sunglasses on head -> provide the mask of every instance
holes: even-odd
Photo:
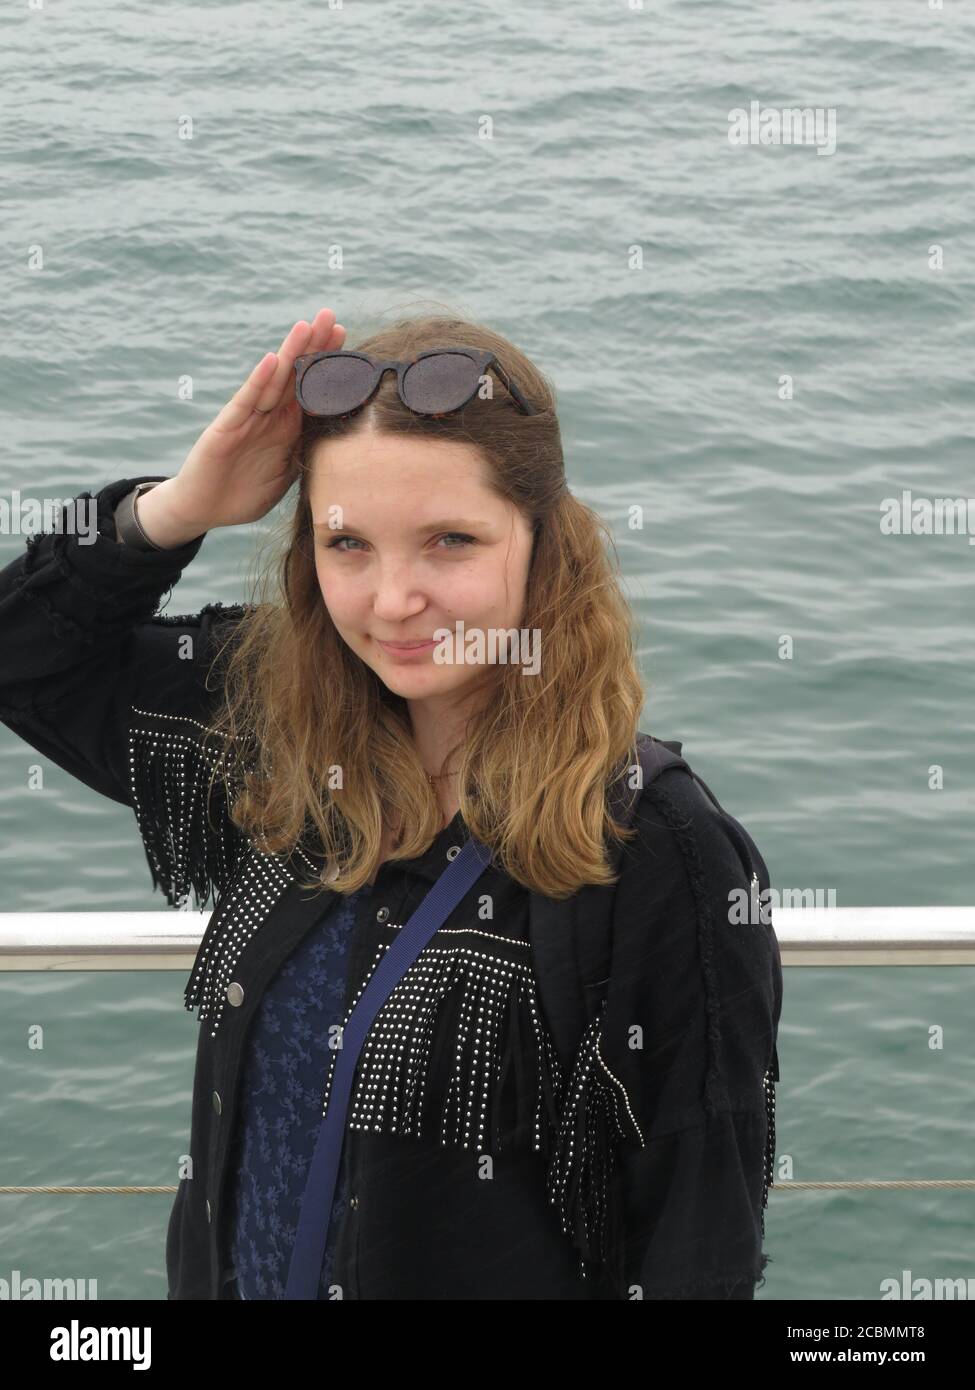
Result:
[[[477,394],[491,367],[520,409],[529,416],[538,413],[499,364],[493,351],[468,348],[446,348],[426,350],[410,361],[381,360],[362,352],[340,350],[307,354],[295,358],[296,394],[303,411],[311,416],[334,417],[353,415],[373,397],[387,371],[396,371],[399,396],[408,409],[417,414],[429,416],[447,416],[465,407]]]

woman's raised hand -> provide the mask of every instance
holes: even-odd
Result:
[[[149,537],[164,547],[215,528],[252,522],[265,516],[282,498],[298,475],[291,453],[300,431],[302,412],[294,391],[294,358],[306,352],[341,349],[347,333],[331,309],[322,308],[311,323],[301,320],[292,327],[277,353],[267,353],[194,444],[178,474],[143,494],[138,501],[139,519]]]

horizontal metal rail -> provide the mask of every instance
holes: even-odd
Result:
[[[46,971],[151,970],[190,971],[212,911],[165,909],[145,912],[120,911],[0,913],[0,970]],[[784,966],[939,965],[975,965],[975,907],[962,906],[896,907],[772,908],[772,919]],[[726,924],[723,930],[750,931],[757,926]]]
[[[167,970],[190,971],[211,912],[162,910],[147,912],[0,913],[0,970]],[[773,908],[772,916],[784,966],[887,965],[975,965],[975,907],[899,907]],[[826,1181],[779,1181],[770,1186],[770,1200],[788,1191],[843,1190],[975,1189],[975,1179],[946,1178]],[[175,1194],[177,1185],[89,1186],[11,1186],[0,1186],[0,1195],[118,1195]],[[727,930],[748,930],[752,927],[727,925]]]
[[[906,1179],[901,1180],[796,1181],[792,1180],[777,1180],[769,1187],[769,1198],[788,1192],[827,1190],[906,1190],[913,1189],[975,1191],[975,1179]],[[0,1195],[172,1195],[178,1192],[178,1184],[121,1186],[117,1185],[89,1186],[12,1185],[0,1187]]]

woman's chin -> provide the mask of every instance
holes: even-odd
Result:
[[[405,699],[420,699],[435,696],[460,696],[471,682],[456,679],[456,673],[447,672],[442,668],[431,665],[422,667],[398,666],[388,663],[382,666],[376,665],[372,667],[379,678],[389,690]]]

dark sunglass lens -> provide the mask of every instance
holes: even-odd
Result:
[[[322,359],[310,365],[301,377],[301,390],[306,410],[324,415],[343,414],[361,404],[368,392],[374,376],[374,370],[367,361],[352,355]]]
[[[457,353],[439,353],[413,363],[404,374],[403,389],[405,399],[410,408],[425,413],[439,413],[457,409],[469,399],[477,385],[479,376],[476,365],[469,356]]]

